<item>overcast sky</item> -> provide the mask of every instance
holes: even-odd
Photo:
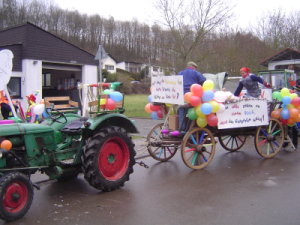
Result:
[[[86,13],[89,15],[94,14],[98,14],[103,17],[108,18],[109,16],[113,16],[115,20],[130,21],[135,18],[140,22],[146,23],[150,25],[158,18],[154,6],[155,0],[53,0],[57,5],[64,9],[77,10],[82,13]],[[258,18],[270,11],[280,8],[287,12],[290,12],[294,10],[300,10],[300,0],[226,0],[235,6],[234,13],[236,16],[236,20],[241,28],[246,28],[250,23],[254,24]]]

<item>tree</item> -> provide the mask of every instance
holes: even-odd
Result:
[[[156,7],[162,16],[164,26],[170,30],[173,43],[172,51],[175,52],[182,61],[183,64],[189,59],[193,57],[193,53],[195,49],[204,44],[205,37],[211,32],[222,26],[225,23],[231,18],[232,14],[231,15],[232,8],[222,0],[192,0],[188,1],[184,0],[157,0]]]

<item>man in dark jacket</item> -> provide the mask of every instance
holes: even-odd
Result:
[[[184,94],[188,92],[190,92],[190,88],[192,84],[198,84],[202,85],[206,80],[206,79],[201,73],[196,70],[198,66],[196,66],[198,65],[194,62],[191,61],[187,63],[187,68],[179,72],[179,75],[183,76],[183,82]],[[184,120],[185,116],[186,116],[187,110],[183,108],[179,108],[178,112],[179,118],[179,122],[180,130],[183,131],[186,129],[186,124]]]

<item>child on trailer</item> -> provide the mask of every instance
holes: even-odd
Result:
[[[269,84],[260,77],[259,77],[254,74],[250,74],[250,69],[246,67],[244,67],[240,69],[240,73],[242,77],[237,88],[234,93],[235,96],[239,96],[244,86],[246,90],[245,98],[246,97],[251,97],[258,98],[261,94],[261,90],[258,85],[258,83],[260,83],[264,85],[265,87],[270,88],[271,88],[271,85]]]

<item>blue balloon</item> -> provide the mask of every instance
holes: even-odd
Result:
[[[203,114],[207,115],[211,113],[212,111],[212,105],[209,103],[203,103],[201,106],[201,110]]]
[[[153,120],[157,120],[158,118],[157,112],[153,111],[155,112],[151,112],[151,117]]]
[[[205,91],[203,92],[202,101],[211,101],[214,97],[214,92],[210,90]]]
[[[287,105],[290,104],[291,100],[291,97],[289,96],[284,96],[282,99],[283,104]]]
[[[151,103],[152,102],[152,98],[150,94],[148,97],[148,102]]]
[[[285,119],[286,120],[290,118],[290,114],[288,109],[287,108],[283,108],[285,109],[282,109],[281,114],[282,119]]]
[[[122,101],[123,97],[123,96],[120,92],[114,91],[113,93],[112,91],[109,95],[109,96],[113,101],[118,102]]]

